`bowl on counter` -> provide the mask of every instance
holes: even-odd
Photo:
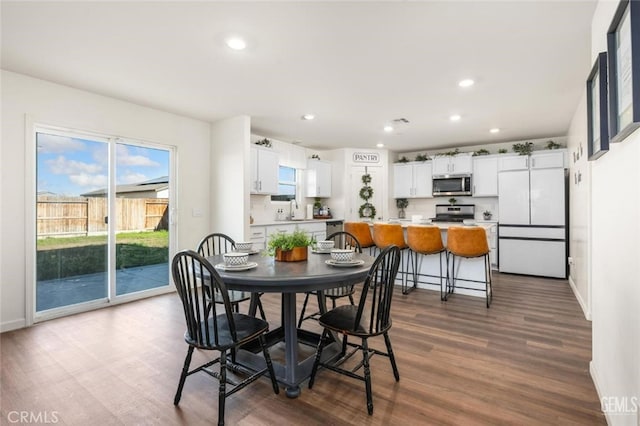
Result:
[[[241,251],[251,251],[253,243],[251,242],[236,242],[235,244],[236,250]]]
[[[230,267],[241,266],[247,264],[249,256],[249,254],[245,252],[233,252],[229,253],[223,253],[224,262],[225,266]]]
[[[334,241],[330,240],[324,240],[322,241],[317,241],[316,246],[318,250],[328,250],[333,249],[334,245]]]
[[[331,252],[331,258],[336,262],[349,262],[353,261],[354,254],[354,250],[352,249],[332,249]]]

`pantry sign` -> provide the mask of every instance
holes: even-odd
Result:
[[[355,163],[366,163],[370,164],[375,163],[380,163],[380,157],[379,153],[371,152],[372,153],[360,152],[354,152],[351,160]]]

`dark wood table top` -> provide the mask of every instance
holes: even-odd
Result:
[[[300,293],[315,290],[322,290],[340,285],[353,284],[364,281],[375,258],[366,254],[355,253],[354,259],[360,259],[365,262],[359,266],[340,267],[327,265],[325,261],[331,258],[329,254],[316,254],[309,251],[308,261],[292,262],[275,261],[273,257],[259,254],[249,256],[249,262],[255,262],[259,265],[255,268],[242,271],[225,271],[221,269],[216,269],[229,289],[235,290],[255,292]],[[206,258],[213,265],[223,263],[222,254]]]

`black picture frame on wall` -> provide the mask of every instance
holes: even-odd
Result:
[[[607,111],[607,103],[608,99],[607,92],[607,52],[599,53],[586,82],[587,98],[587,117],[588,129],[587,133],[588,145],[588,160],[592,161],[597,159],[609,150],[609,129]]]
[[[640,1],[620,0],[607,34],[607,46],[609,77],[609,138],[611,143],[620,142],[640,126]]]

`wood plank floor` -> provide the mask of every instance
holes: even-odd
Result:
[[[367,416],[363,383],[322,369],[311,391],[304,385],[299,399],[288,399],[284,394],[274,395],[265,377],[227,400],[226,422],[230,425],[318,425],[323,424],[424,425],[549,425],[554,424],[587,425],[606,424],[588,369],[591,353],[591,324],[586,321],[566,281],[494,274],[494,302],[489,310],[484,307],[484,299],[455,295],[446,303],[440,302],[438,292],[417,290],[405,297],[398,289],[392,302],[393,326],[390,334],[402,379],[396,384],[387,358],[374,356],[372,363],[375,414]],[[1,424],[7,424],[9,412],[18,411],[55,415],[58,425],[150,425],[211,424],[217,419],[217,383],[204,373],[188,377],[179,408],[172,403],[187,345],[183,342],[184,322],[178,297],[171,294],[42,323],[33,327],[1,334]],[[269,318],[276,327],[279,321],[279,296],[266,294],[262,299]],[[309,320],[304,326],[314,330],[318,325]]]

